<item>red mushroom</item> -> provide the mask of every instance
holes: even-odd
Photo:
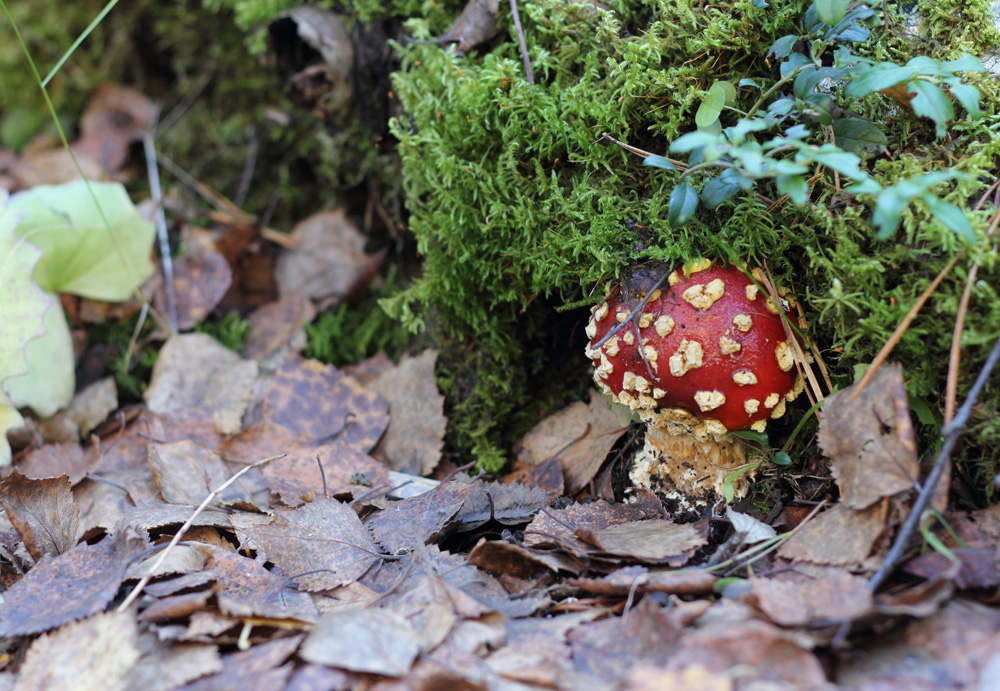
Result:
[[[721,493],[725,476],[746,462],[741,440],[727,433],[738,430],[763,431],[768,418],[778,418],[803,387],[778,309],[788,310],[786,303],[779,307],[759,288],[760,274],[754,271],[756,281],[734,266],[714,266],[706,259],[687,264],[682,271],[669,272],[661,265],[641,267],[608,294],[606,300],[592,310],[587,353],[595,363],[594,381],[614,400],[629,407],[648,423],[645,447],[637,457],[630,476],[634,484],[671,494],[674,488],[701,502]],[[740,496],[746,491],[745,477],[733,487]]]

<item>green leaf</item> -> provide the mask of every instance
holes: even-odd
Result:
[[[976,120],[983,117],[983,113],[980,109],[979,105],[980,93],[976,88],[970,85],[959,83],[949,85],[950,92],[961,104],[966,110],[971,120]]]
[[[813,6],[816,10],[820,21],[829,26],[833,26],[839,23],[846,13],[851,0],[815,0]]]
[[[791,465],[792,461],[791,457],[788,453],[783,451],[778,451],[775,455],[772,461],[775,465],[782,466],[787,466]]]
[[[729,432],[732,436],[766,445],[768,442],[768,436],[764,433],[758,432],[751,430],[738,430]]]
[[[51,293],[70,293],[96,300],[109,301],[124,301],[155,272],[150,256],[155,231],[152,223],[142,218],[120,183],[89,183],[102,212],[102,216],[85,182],[78,181],[56,186],[39,186],[12,196],[10,207],[26,214],[17,229],[18,236],[27,237],[44,253],[33,274],[40,287]]]
[[[725,106],[733,106],[737,102],[738,94],[737,88],[728,81],[722,80],[715,83],[713,87],[717,85],[722,89],[725,95]]]
[[[738,87],[752,87],[760,89],[759,85],[752,79],[748,78],[742,78],[738,83]]]
[[[902,67],[889,63],[879,63],[863,76],[849,83],[845,90],[846,94],[854,98],[859,98],[878,91],[883,90],[912,79],[917,73],[916,69],[909,67]]]
[[[672,191],[669,202],[668,217],[668,223],[674,227],[682,225],[693,217],[698,207],[698,193],[690,183],[680,182]]]
[[[863,194],[876,195],[880,194],[883,190],[882,186],[870,177],[846,188],[845,191],[854,194]]]
[[[954,108],[951,101],[943,90],[935,84],[921,80],[914,80],[907,84],[908,91],[917,93],[910,102],[915,114],[929,118],[935,122],[937,137],[943,137],[946,133],[946,124],[955,118]]]
[[[670,171],[677,171],[676,167],[667,158],[657,155],[650,155],[643,159],[643,165],[662,169]]]
[[[958,59],[950,61],[943,62],[942,67],[945,71],[952,72],[962,71],[985,72],[986,70],[981,61],[976,57],[967,53],[963,53]]]
[[[879,230],[876,236],[878,240],[887,240],[898,228],[903,212],[910,203],[910,197],[900,192],[896,185],[885,189],[876,199],[876,206],[871,220]]]
[[[907,62],[906,67],[911,67],[917,70],[920,75],[929,76],[936,76],[942,71],[942,62],[925,56],[917,56]]]
[[[671,143],[669,150],[672,153],[688,153],[712,144],[716,144],[720,141],[718,136],[702,132],[690,132],[683,135]]]
[[[717,177],[706,182],[702,189],[701,198],[705,205],[712,210],[741,191],[748,189],[753,185],[753,181],[748,179],[731,169],[726,169]]]
[[[706,97],[699,106],[695,116],[695,122],[699,128],[708,127],[717,121],[725,105],[726,99],[726,90],[717,82],[710,88]]]
[[[796,206],[804,206],[808,201],[808,184],[802,176],[798,175],[779,175],[776,180],[776,183],[779,194],[783,195],[787,194]]]
[[[920,197],[935,217],[951,230],[970,243],[974,243],[976,239],[976,233],[964,212],[957,206],[941,199],[932,193],[928,192]]]
[[[872,122],[853,118],[843,118],[835,121],[832,126],[837,145],[844,150],[859,156],[876,153],[884,149],[888,143],[886,136],[878,125]]]
[[[838,172],[853,180],[863,180],[869,176],[859,169],[860,160],[856,155],[841,150],[835,146],[827,144],[814,151],[807,152],[812,160]]]
[[[776,40],[769,49],[766,56],[774,54],[777,59],[782,59],[788,56],[791,52],[793,47],[801,38],[796,35],[786,35]]]
[[[26,374],[8,379],[4,383],[5,390],[17,407],[30,407],[41,417],[50,417],[71,401],[75,387],[75,361],[71,334],[60,302],[52,296],[52,303],[42,318],[46,331],[45,335],[27,343],[24,349],[28,370]]]

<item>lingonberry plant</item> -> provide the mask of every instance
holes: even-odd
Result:
[[[887,140],[879,125],[842,108],[834,96],[860,99],[879,92],[896,100],[900,108],[911,108],[915,114],[933,120],[938,138],[945,137],[956,114],[952,99],[960,103],[972,120],[981,116],[978,89],[963,82],[960,73],[985,71],[979,59],[967,54],[947,62],[918,55],[904,65],[875,61],[853,54],[847,44],[866,41],[870,34],[868,23],[879,19],[875,10],[863,1],[852,7],[847,0],[815,0],[802,17],[802,33],[782,36],[771,45],[767,57],[777,57],[780,78],[762,93],[746,112],[736,108],[738,90],[729,81],[714,82],[696,113],[697,131],[682,135],[670,144],[669,153],[689,156],[682,172],[680,162],[656,155],[646,157],[645,165],[680,173],[669,200],[668,222],[678,227],[692,218],[701,203],[710,210],[762,181],[772,181],[778,192],[800,207],[809,202],[812,170],[823,165],[854,183],[845,191],[874,198],[873,221],[881,241],[890,238],[898,227],[905,208],[918,198],[940,222],[971,243],[976,233],[962,210],[934,193],[934,189],[961,176],[954,170],[933,171],[886,187],[862,168],[862,155],[882,149]],[[743,79],[738,87],[760,91],[756,81]],[[698,176],[707,177],[699,193],[693,184]],[[730,126],[722,126],[730,111],[738,116]],[[821,144],[815,125],[824,127]]]

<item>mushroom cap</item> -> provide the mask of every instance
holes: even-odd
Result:
[[[590,337],[587,353],[595,363],[595,380],[607,395],[639,412],[655,413],[681,407],[708,422],[709,430],[721,435],[727,431],[751,429],[762,431],[768,418],[782,415],[786,405],[801,389],[801,380],[797,378],[792,351],[778,311],[788,309],[786,305],[776,307],[755,282],[736,266],[714,265],[704,260],[689,264],[684,271],[674,271],[655,291],[646,268],[638,279],[626,280],[611,290],[605,301],[594,308],[587,332]],[[631,319],[627,317],[651,289],[648,304]],[[600,347],[595,347],[614,327],[627,320],[627,324]]]

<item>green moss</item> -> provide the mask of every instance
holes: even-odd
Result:
[[[238,311],[234,310],[229,312],[220,319],[213,321],[202,322],[196,325],[194,331],[198,333],[203,333],[209,335],[224,346],[237,352],[241,352],[251,331],[251,324],[249,320],[242,317]]]
[[[748,193],[678,229],[665,224],[671,178],[642,167],[638,158],[601,142],[603,132],[650,152],[664,154],[669,141],[692,129],[694,110],[713,81],[752,78],[765,89],[777,79],[777,69],[763,58],[774,39],[797,31],[795,23],[809,2],[791,2],[777,10],[754,8],[749,0],[718,9],[678,0],[615,5],[612,12],[597,12],[587,5],[540,2],[521,9],[536,85],[526,83],[516,38],[508,20],[508,41],[465,56],[436,46],[401,46],[402,65],[394,83],[407,115],[391,124],[400,144],[411,226],[425,260],[425,276],[390,306],[398,314],[408,307],[411,321],[423,317],[469,345],[471,368],[480,373],[473,386],[452,393],[465,417],[453,430],[459,440],[495,465],[512,432],[497,420],[527,405],[550,380],[529,376],[522,336],[527,329],[523,309],[590,301],[626,264],[649,257],[673,262],[696,255],[763,264],[804,297],[806,316],[838,383],[850,384],[855,364],[869,361],[939,270],[963,244],[918,202],[904,214],[903,228],[892,242],[876,242],[865,204],[841,201],[831,174],[813,187],[810,208],[769,210],[768,203]],[[935,141],[933,127],[881,96],[843,104],[885,124],[894,156],[874,163],[875,176],[885,184],[948,166],[967,174],[962,181],[938,192],[947,200],[968,207],[992,180],[997,152],[994,118],[1000,94],[990,80],[972,78],[983,90],[986,119],[953,127],[953,140]],[[892,355],[905,364],[911,394],[939,413],[951,331],[967,261],[940,288]],[[878,31],[858,52],[876,59],[904,62],[917,53],[947,60],[963,49],[981,53],[996,40],[982,1],[951,2],[946,12],[925,8],[931,33],[927,45]],[[982,345],[1000,333],[1000,303],[991,295],[998,279],[995,255],[986,249],[969,316],[961,387],[967,387],[985,356]],[[997,426],[983,423],[974,428],[979,448],[996,447]],[[975,26],[945,31],[944,17],[979,17]],[[757,92],[742,90],[736,108],[746,109],[756,100]],[[648,227],[641,234],[627,230],[627,218]],[[567,396],[578,395],[578,384],[562,379]],[[975,218],[982,233],[988,211]],[[937,430],[927,426],[925,440],[930,443]],[[760,191],[773,199],[779,195],[765,186]],[[550,363],[563,354],[547,352]]]

